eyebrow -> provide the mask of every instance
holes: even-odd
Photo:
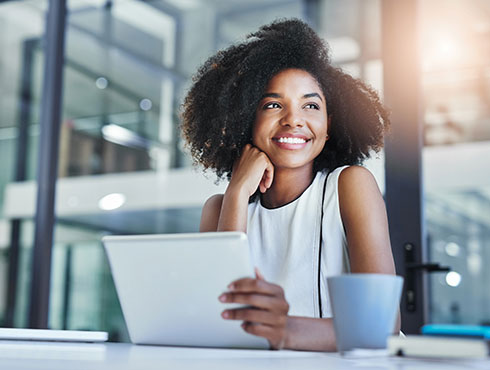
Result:
[[[282,98],[282,96],[280,94],[276,93],[265,93],[262,97],[261,99],[268,98],[266,97],[278,98]],[[310,93],[303,95],[303,98],[309,98],[316,97],[320,99],[323,103],[323,100],[319,94],[317,93]]]
[[[323,100],[319,94],[317,93],[308,93],[310,94],[306,94],[302,97],[305,98],[307,98],[316,97],[320,99],[322,102]]]

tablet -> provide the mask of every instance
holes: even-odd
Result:
[[[270,348],[267,340],[244,332],[239,321],[222,319],[221,313],[224,309],[239,306],[219,302],[217,297],[227,290],[227,285],[236,279],[254,276],[250,258],[247,238],[245,234],[240,232],[215,232],[205,233],[117,236],[107,236],[102,239],[105,247],[119,299],[131,341],[136,344],[238,348]]]

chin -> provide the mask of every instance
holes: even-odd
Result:
[[[281,161],[272,161],[273,164],[275,168],[291,169],[295,169],[303,167],[308,165],[308,163],[302,162],[289,161],[287,162],[283,160],[279,160]]]

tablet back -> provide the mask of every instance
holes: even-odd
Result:
[[[234,305],[224,304],[218,301],[218,296],[225,291],[228,284],[237,279],[253,275],[246,234],[238,232],[217,232],[212,233],[146,235],[126,236],[105,236],[103,240],[123,313],[128,329],[131,341],[137,344],[245,348],[268,348],[268,342],[264,339],[245,333],[240,326],[241,322],[224,320],[220,315],[223,310]]]

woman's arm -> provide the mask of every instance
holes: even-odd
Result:
[[[220,214],[224,195],[222,194],[215,194],[208,199],[205,203],[202,210],[200,224],[200,232],[210,232],[217,231]]]
[[[340,173],[338,186],[340,211],[346,234],[350,260],[351,273],[374,273],[395,274],[395,268],[391,248],[386,211],[383,199],[373,175],[365,168],[358,166],[350,166]]]
[[[345,228],[349,252],[351,273],[371,273],[396,274],[389,235],[388,223],[385,204],[374,177],[367,169],[359,166],[352,166],[343,170],[340,174],[338,188],[341,217]],[[398,333],[401,326],[401,318],[399,313],[393,333]]]
[[[249,198],[253,195],[258,187],[263,194],[271,186],[273,179],[274,168],[266,154],[249,144],[247,144],[234,165],[232,178],[226,190],[224,195],[215,195],[208,199],[203,207],[201,218],[200,229],[201,232],[213,231],[241,231],[246,232],[247,226],[247,215]]]
[[[333,319],[329,318],[320,319],[303,317],[289,316],[287,324],[287,337],[284,348],[296,350],[321,351],[336,351],[336,343]]]

